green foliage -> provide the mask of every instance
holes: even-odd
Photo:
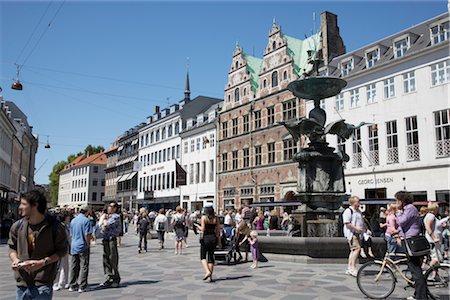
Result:
[[[52,206],[53,207],[57,206],[58,199],[59,183],[60,172],[64,169],[64,166],[74,161],[78,157],[83,154],[86,155],[90,155],[100,153],[104,151],[104,147],[100,146],[96,146],[88,145],[84,150],[84,152],[80,152],[76,154],[70,154],[65,161],[59,161],[53,166],[52,171],[49,175],[49,181],[50,195]]]

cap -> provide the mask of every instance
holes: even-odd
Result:
[[[207,203],[206,203],[204,207],[207,208],[213,208],[213,203],[209,202]]]

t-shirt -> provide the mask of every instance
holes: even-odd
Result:
[[[343,216],[343,220],[344,226],[343,225],[344,236],[349,240],[351,240],[354,233],[358,233],[359,232],[354,232],[347,228],[346,223],[350,223],[354,226],[358,227],[365,228],[365,226],[363,218],[361,212],[358,210],[354,210],[353,208],[349,207],[344,212],[342,218]]]
[[[232,219],[230,215],[228,214],[227,214],[224,219],[224,225],[231,225],[232,223]]]
[[[147,216],[146,218],[141,218],[138,222],[139,228],[139,232],[142,234],[147,232],[148,230],[149,225],[150,221]]]
[[[431,213],[427,213],[425,217],[424,218],[425,232],[425,236],[430,243],[434,243],[434,241],[433,239],[426,229],[426,225],[431,219],[431,228],[433,233],[435,230],[435,226],[436,220],[435,215]]]
[[[89,246],[86,240],[85,236],[93,233],[93,228],[92,224],[88,218],[84,214],[80,214],[72,220],[70,224],[70,229],[72,241],[71,242],[71,249],[70,254],[75,255],[73,254],[78,254],[84,252]]]
[[[396,218],[394,214],[389,214],[386,218],[387,227],[386,232],[386,234],[391,235],[393,234],[393,229],[390,224],[391,222],[395,222],[395,229],[398,229],[398,225],[396,221]]]

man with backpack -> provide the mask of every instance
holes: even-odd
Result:
[[[352,276],[356,277],[357,272],[356,267],[357,260],[361,251],[360,236],[363,233],[367,230],[363,217],[359,208],[360,206],[360,199],[356,196],[351,196],[348,201],[349,201],[349,208],[346,209],[343,214],[343,227],[344,235],[347,239],[350,248],[350,252],[348,262],[348,268],[345,273]]]
[[[12,262],[11,267],[15,272],[15,277],[17,284],[16,299],[52,299],[53,291],[52,285],[57,273],[57,262],[67,254],[67,236],[64,226],[54,217],[46,214],[47,201],[43,193],[37,190],[34,190],[21,195],[19,210],[23,218],[14,223],[10,232],[8,244],[10,249],[9,256]]]

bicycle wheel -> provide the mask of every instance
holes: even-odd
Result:
[[[433,266],[432,268],[428,269],[424,276],[426,280],[428,289],[432,296],[436,299],[449,299],[450,294],[449,289],[449,278],[450,270],[449,265],[440,265],[438,266]]]
[[[382,299],[386,298],[391,295],[395,288],[396,281],[395,276],[391,270],[387,267],[382,268],[382,263],[373,261],[369,261],[360,267],[357,274],[357,283],[358,287],[363,294],[368,297],[374,299]]]

